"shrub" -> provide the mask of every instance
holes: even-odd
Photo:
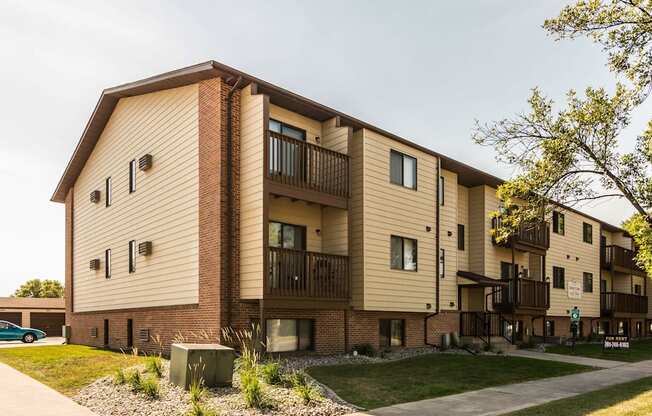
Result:
[[[186,416],[217,416],[217,412],[214,409],[206,407],[200,403],[192,403],[191,408],[186,414]]]
[[[122,368],[118,368],[115,372],[113,379],[113,383],[117,385],[121,385],[125,383],[126,382],[126,378],[124,370]]]
[[[143,380],[140,373],[137,369],[135,369],[127,375],[126,380],[127,382],[130,386],[132,390],[137,392],[141,390],[142,380]]]
[[[193,378],[189,386],[189,391],[190,399],[191,403],[195,404],[200,403],[205,395],[206,391],[203,385],[203,379],[200,378],[198,379]]]
[[[250,369],[245,371],[240,371],[240,376],[241,392],[247,406],[252,408],[256,408],[260,409],[266,407],[266,397],[261,384],[257,376],[255,369]]]
[[[306,375],[304,372],[300,371],[296,371],[291,375],[290,380],[291,384],[293,387],[304,386],[308,384],[308,380]]]
[[[371,357],[373,357],[377,354],[374,348],[371,344],[367,343],[364,344],[360,344],[353,347],[353,350],[357,352],[360,355]]]
[[[283,380],[283,376],[279,362],[273,361],[275,362],[269,362],[261,366],[261,373],[263,378],[265,382],[271,385],[275,385],[282,384]]]
[[[305,405],[309,404],[315,401],[320,401],[321,397],[317,389],[310,383],[306,383],[306,384],[295,386],[294,390],[299,396],[302,400]]]
[[[147,371],[152,374],[158,378],[161,378],[163,374],[163,365],[162,358],[157,355],[152,356],[148,356],[146,360],[145,366]]]
[[[160,388],[159,383],[156,378],[151,377],[141,378],[140,390],[149,398],[153,399],[158,398],[160,393]]]

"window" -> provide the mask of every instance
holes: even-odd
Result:
[[[548,336],[555,336],[555,321],[553,320],[546,320],[545,325],[545,335]]]
[[[288,224],[274,221],[269,222],[269,246],[272,247],[283,248],[297,250],[305,250],[306,246],[306,227],[304,226]]]
[[[404,345],[404,320],[396,319],[381,319],[379,322],[379,331],[380,347],[384,348],[391,347],[399,347]]]
[[[396,236],[391,236],[391,269],[414,271],[417,271],[417,240]]]
[[[553,266],[553,288],[564,289],[565,287],[565,269],[561,267]]]
[[[137,163],[135,159],[129,163],[129,193],[132,193],[136,191],[136,179]]]
[[[306,131],[287,124],[270,118],[269,123],[269,129],[274,132],[295,139],[305,141],[306,139]]]
[[[136,265],[137,247],[136,242],[135,240],[131,240],[130,242],[129,240],[129,273],[134,273],[136,270]]]
[[[501,262],[500,266],[501,268],[501,279],[510,279],[514,277],[514,271],[518,269],[518,265],[513,266],[511,263],[505,262]]]
[[[583,242],[587,243],[592,244],[592,225],[587,223],[583,223]]]
[[[458,246],[458,250],[464,251],[465,249],[465,226],[461,224],[458,224],[457,227]]]
[[[303,180],[306,173],[306,161],[300,144],[287,140],[283,140],[277,137],[269,136],[269,172],[271,175],[296,176]],[[270,119],[269,124],[270,131],[300,141],[306,141],[306,134],[305,130],[294,127],[279,121]]]
[[[441,278],[445,278],[445,251],[444,249],[440,249],[439,264],[439,277]]]
[[[127,348],[132,348],[133,346],[133,320],[128,318],[127,323]]]
[[[312,320],[302,319],[266,319],[266,346],[268,352],[280,352],[306,350],[313,350],[313,328],[314,324]]]
[[[445,180],[443,176],[440,176],[439,178],[438,193],[439,199],[439,203],[442,207],[444,205],[445,187]]]
[[[642,292],[642,288],[640,284],[635,284],[634,287],[634,294],[638,295],[640,296]]]
[[[584,272],[583,275],[583,291],[587,293],[592,293],[593,291],[593,274],[591,273]]]
[[[105,201],[105,206],[107,207],[111,206],[112,200],[112,184],[111,177],[107,177],[105,181],[105,196],[106,194]]]
[[[399,185],[416,190],[417,162],[415,158],[398,152],[391,149],[390,154],[390,182]]]
[[[112,250],[109,249],[105,250],[105,278],[108,279],[111,277],[111,251]]]
[[[565,233],[565,215],[557,211],[553,211],[553,216],[552,214],[553,222],[553,232],[562,235],[566,234]]]
[[[9,324],[6,322],[0,321],[0,330],[7,329],[9,328]]]
[[[109,345],[109,321],[108,319],[104,319],[104,325],[103,340],[103,344],[105,345]]]

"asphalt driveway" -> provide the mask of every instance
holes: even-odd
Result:
[[[30,344],[23,343],[22,341],[0,341],[0,349],[6,348],[27,347],[43,346],[54,345],[60,345],[64,343],[65,339],[62,337],[47,337],[44,339],[38,340]]]

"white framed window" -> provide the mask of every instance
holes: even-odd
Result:
[[[132,193],[136,191],[136,178],[137,166],[137,162],[134,158],[129,164],[129,193]]]
[[[105,181],[105,196],[106,194],[105,201],[105,206],[107,207],[111,206],[112,200],[112,181],[111,177],[107,177]]]
[[[129,248],[128,246],[129,254],[129,273],[133,273],[137,270],[136,269],[137,245],[135,240],[131,240],[130,242],[129,240]]]
[[[107,279],[111,278],[111,249],[107,249],[106,251],[105,249],[105,278]]]

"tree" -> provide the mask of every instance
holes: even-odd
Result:
[[[64,296],[64,289],[60,282],[56,280],[51,280],[47,279],[43,280],[37,279],[32,279],[21,285],[14,294],[15,297],[51,298],[59,298]]]
[[[510,237],[520,225],[550,214],[552,201],[571,206],[591,200],[617,198],[627,200],[637,213],[623,224],[639,247],[638,261],[652,276],[652,181],[650,175],[652,164],[652,121],[647,130],[638,137],[633,151],[621,155],[618,148],[623,130],[629,125],[631,112],[646,98],[651,87],[652,55],[652,0],[615,0],[608,2],[592,0],[578,2],[563,9],[557,18],[545,20],[544,28],[558,39],[587,36],[601,45],[608,55],[608,66],[618,75],[623,75],[629,85],[618,83],[613,94],[608,94],[604,88],[587,88],[582,96],[572,89],[568,93],[564,105],[558,107],[538,89],[534,89],[529,100],[530,111],[484,125],[477,122],[472,138],[478,143],[495,147],[497,159],[516,167],[516,175],[498,188],[498,197],[509,210],[502,213],[502,226],[497,232],[496,239],[503,240]]]

